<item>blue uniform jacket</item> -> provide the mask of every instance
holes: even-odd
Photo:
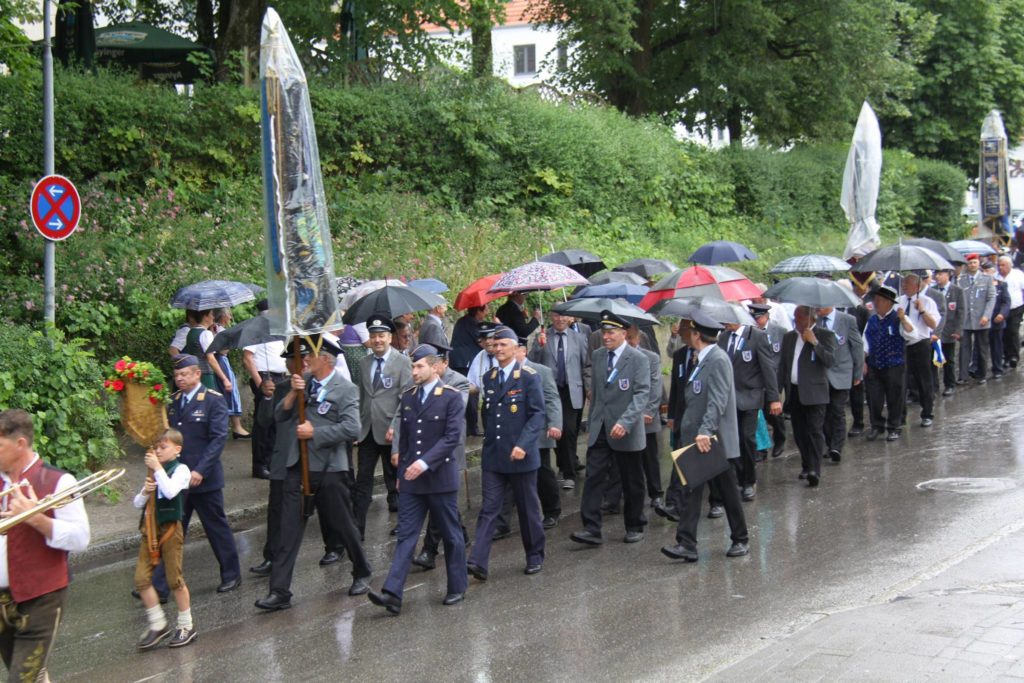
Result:
[[[540,376],[533,368],[523,367],[517,362],[503,388],[499,390],[499,369],[494,369],[485,375],[483,384],[484,410],[487,414],[481,466],[484,470],[501,473],[521,473],[540,469],[540,456],[538,442],[546,421],[545,404]],[[511,459],[511,450],[517,446],[526,451],[526,457],[517,461]]]
[[[193,472],[197,472],[203,476],[203,481],[197,486],[188,488],[191,493],[202,493],[221,489],[225,486],[221,455],[228,433],[228,407],[221,393],[201,386],[195,395],[182,411],[180,407],[181,391],[175,393],[168,408],[168,421],[170,426],[180,431],[185,439],[179,459]]]
[[[400,422],[398,450],[399,458],[397,473],[400,493],[427,494],[458,491],[460,468],[454,453],[460,442],[465,409],[460,390],[437,383],[425,400],[422,404],[418,398],[419,386],[414,386],[402,394],[399,410]],[[405,470],[413,463],[421,459],[426,463],[429,469],[414,480],[408,481],[404,479]]]

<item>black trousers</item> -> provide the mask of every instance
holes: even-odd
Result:
[[[756,465],[755,456],[757,451],[756,440],[757,422],[758,409],[752,410],[737,410],[737,420],[739,436],[740,457],[732,460],[732,464],[736,470],[739,487],[753,487],[756,483]]]
[[[789,403],[789,411],[795,440],[801,456],[801,463],[803,471],[820,475],[821,469],[821,460],[825,450],[824,422],[825,420],[826,404],[814,405],[804,405],[800,400],[798,386],[793,386],[793,391]]]
[[[265,397],[253,381],[249,381],[254,397],[253,424],[251,432],[251,443],[252,471],[254,475],[260,473],[264,470],[269,469],[270,462],[276,436],[276,423],[274,419],[274,412],[275,402],[272,397]]]
[[[850,394],[850,390],[838,389],[830,386],[830,401],[826,408],[824,427],[825,442],[828,452],[836,451],[841,454],[847,437],[846,418],[846,407]]]
[[[955,389],[957,376],[956,372],[957,360],[956,349],[957,345],[955,341],[949,342],[942,342],[941,346],[946,361],[942,368],[942,382],[945,389]]]
[[[1022,319],[1024,319],[1024,304],[1010,310],[1003,335],[1005,360],[1012,366],[1016,367],[1019,360],[1021,342],[1020,341],[1020,330]]]
[[[273,562],[274,550],[279,542],[284,480],[270,480],[270,486],[267,513],[267,534],[262,553],[263,558],[268,561]],[[321,497],[314,500],[316,508],[321,534],[324,544],[325,552],[333,551],[338,552],[344,549],[340,542],[331,537],[331,527],[327,520],[328,511],[326,507],[326,498]]]
[[[852,428],[864,429],[864,410],[866,399],[866,385],[864,380],[859,384],[850,388],[849,395],[849,403],[852,420]]]
[[[675,508],[680,518],[677,525],[676,536],[677,542],[690,550],[697,551],[697,530],[702,508],[704,485],[682,487],[675,469],[673,467],[669,489],[674,492]],[[749,536],[738,488],[734,467],[730,467],[721,474],[709,481],[720,493],[730,528],[730,535],[733,542],[748,543]]]
[[[540,501],[543,518],[551,517],[557,520],[561,515],[560,487],[551,464],[551,448],[546,448],[539,449],[541,460],[541,465],[537,472],[537,493]],[[496,520],[496,528],[501,529],[511,528],[509,522],[514,501],[514,495],[510,485],[506,487],[502,509]]]
[[[965,380],[970,376],[977,378],[984,378],[990,363],[989,329],[975,330],[964,329],[962,333],[960,353],[960,379]]]
[[[608,442],[606,433],[603,427],[595,442],[587,451],[586,474],[583,491],[580,514],[585,529],[596,535],[601,536],[601,508],[608,482],[609,474],[612,468],[617,468],[622,483],[624,495],[624,523],[627,531],[642,531],[647,522],[643,512],[644,498],[642,451],[627,452],[613,450]]]
[[[356,525],[361,535],[365,535],[365,526],[367,513],[372,502],[375,470],[377,462],[381,461],[389,508],[397,502],[396,469],[391,463],[391,444],[377,444],[370,434],[366,440],[358,445],[358,465],[355,482],[355,486],[352,496]]]
[[[647,495],[651,500],[661,497],[665,494],[662,489],[659,458],[658,433],[647,433],[645,448],[642,452],[642,471]],[[605,493],[604,500],[606,504],[617,508],[621,505],[623,492],[620,475],[616,466],[609,470],[608,484]]]
[[[563,479],[576,480],[576,475],[575,467],[579,462],[577,451],[577,444],[579,432],[579,420],[581,411],[573,408],[568,386],[559,388],[559,394],[563,417],[563,427],[562,436],[556,443],[555,450],[557,468]]]
[[[932,384],[933,352],[930,340],[923,340],[907,346],[905,353],[907,382],[907,391],[913,391],[921,405],[921,419],[929,419],[933,418],[934,397],[934,389]]]
[[[1005,330],[1005,325],[993,324],[990,330],[989,339],[990,355],[992,371],[993,375],[998,375],[1004,373],[1004,354],[1003,337]],[[976,349],[974,356],[977,360],[978,354]]]
[[[773,415],[770,412],[768,399],[766,398],[764,405],[762,409],[767,423],[771,429],[773,442],[774,446],[784,445],[786,440],[786,432],[785,417],[783,414]]]
[[[306,518],[302,513],[301,471],[297,465],[289,469],[284,481],[281,511],[280,538],[274,552],[269,586],[272,593],[288,598],[292,595],[290,590],[295,562],[300,549],[306,524]],[[312,472],[308,473],[315,498],[322,499],[326,514],[322,515],[331,527],[331,534],[340,540],[353,564],[352,577],[359,578],[371,576],[371,570],[361,544],[359,533],[353,521],[349,492],[342,472]]]
[[[900,431],[902,424],[905,405],[903,381],[905,370],[902,364],[888,368],[880,369],[869,367],[865,380],[867,397],[870,416],[871,428],[880,431]]]
[[[182,521],[183,530],[187,533],[193,511],[199,516],[201,524],[220,567],[220,575],[222,583],[241,578],[238,553],[234,537],[224,511],[223,493],[222,489],[203,492],[187,492],[184,501],[184,513]],[[159,594],[165,595],[169,592],[163,562],[153,571],[152,584]]]

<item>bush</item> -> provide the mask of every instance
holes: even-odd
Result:
[[[0,407],[27,409],[35,418],[35,449],[47,462],[76,474],[82,474],[120,456],[121,450],[112,428],[116,415],[114,402],[103,389],[104,372],[92,353],[84,349],[82,340],[65,341],[63,334],[55,330],[49,338],[24,326],[2,326],[0,330]]]

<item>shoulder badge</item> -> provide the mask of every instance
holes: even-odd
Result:
[[[212,389],[208,389],[207,391],[212,394],[216,396],[224,396],[219,391]]]
[[[443,394],[444,388],[443,386],[436,386],[433,393],[436,396],[440,396]]]
[[[490,379],[494,380],[497,376],[498,371],[496,367],[495,369],[492,370],[490,375]]]
[[[537,370],[535,368],[528,366],[523,366],[521,369],[529,374],[533,375],[537,374]]]
[[[409,394],[411,394],[418,390],[418,386],[414,384],[413,385],[407,388],[404,393]]]

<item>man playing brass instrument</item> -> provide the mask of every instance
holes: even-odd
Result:
[[[0,537],[0,654],[12,681],[49,681],[45,665],[61,619],[69,578],[67,557],[69,552],[82,552],[90,541],[90,527],[83,500],[79,498],[68,504],[32,516]],[[0,475],[4,490],[13,489],[0,500],[0,517],[7,518],[31,510],[39,499],[74,486],[76,481],[73,476],[44,463],[33,450],[33,421],[30,413],[17,409],[0,411]]]

